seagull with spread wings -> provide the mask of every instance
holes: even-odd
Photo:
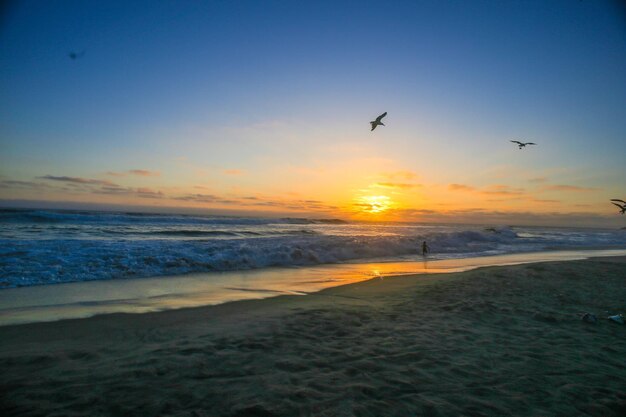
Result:
[[[371,131],[373,131],[376,127],[380,125],[385,126],[382,122],[381,120],[387,115],[387,112],[384,112],[384,113],[378,116],[375,120],[370,122],[371,126]]]
[[[519,147],[519,149],[521,149],[528,145],[536,145],[536,143],[528,142],[525,143],[523,142],[512,140],[511,141],[511,142],[516,143]]]
[[[620,212],[622,215],[626,213],[626,201],[619,199],[611,199],[612,204],[613,204],[618,207],[621,211]]]

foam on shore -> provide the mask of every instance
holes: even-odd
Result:
[[[240,300],[265,298],[288,294],[307,295],[326,288],[358,282],[377,277],[414,274],[460,272],[480,267],[552,261],[585,259],[590,257],[626,255],[626,250],[580,250],[576,251],[546,251],[542,252],[443,260],[423,260],[408,262],[357,263],[298,268],[269,268],[261,270],[190,274],[181,276],[83,282],[0,290],[0,326],[5,325],[75,318],[84,318],[100,314],[121,313],[142,313],[218,304]]]

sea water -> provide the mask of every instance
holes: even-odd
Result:
[[[384,224],[349,222],[330,219],[228,217],[161,214],[16,209],[0,209],[0,290],[4,288],[72,282],[166,276],[174,280],[181,275],[200,272],[241,271],[274,267],[309,266],[327,264],[413,261],[420,254],[422,241],[427,241],[431,251],[429,259],[452,259],[565,249],[593,249],[626,248],[626,230],[505,226],[445,225],[402,223]]]

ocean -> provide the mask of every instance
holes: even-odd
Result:
[[[248,270],[280,266],[285,267],[310,266],[323,264],[414,261],[420,259],[421,243],[426,240],[431,250],[429,259],[452,259],[554,250],[626,248],[626,230],[539,227],[412,224],[383,224],[348,222],[337,220],[290,218],[275,219],[247,217],[229,217],[165,214],[17,209],[0,209],[0,288],[7,288],[84,281],[170,276],[174,279],[178,276],[191,273]]]

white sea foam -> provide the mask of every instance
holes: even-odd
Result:
[[[237,270],[279,266],[294,266],[355,261],[414,259],[420,250],[422,241],[427,241],[433,258],[453,258],[578,247],[592,248],[626,247],[626,231],[576,229],[460,226],[440,225],[394,225],[346,224],[342,222],[304,219],[266,219],[115,213],[72,212],[33,210],[0,210],[0,286],[9,287],[79,281],[181,274],[192,272]]]

